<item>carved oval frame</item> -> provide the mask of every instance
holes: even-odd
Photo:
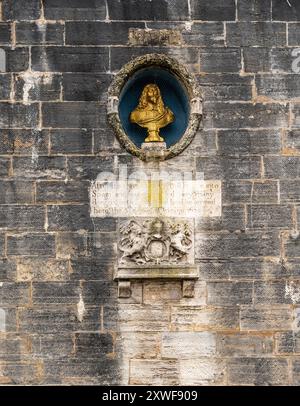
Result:
[[[128,80],[134,73],[143,68],[152,66],[164,68],[172,73],[185,87],[189,99],[190,107],[190,112],[187,129],[178,142],[167,149],[161,159],[169,159],[181,153],[192,141],[199,127],[202,117],[202,102],[201,93],[194,76],[187,70],[185,66],[181,64],[175,59],[165,55],[153,53],[143,55],[132,60],[122,67],[115,77],[108,90],[108,99],[107,108],[108,120],[121,144],[128,152],[136,156],[142,160],[146,160],[145,152],[134,144],[124,130],[121,123],[118,110],[121,91]]]

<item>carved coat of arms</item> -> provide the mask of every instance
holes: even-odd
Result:
[[[119,254],[119,265],[124,266],[163,265],[168,265],[189,264],[193,263],[193,228],[190,221],[181,221],[163,220],[158,218],[149,220],[141,220],[137,221],[132,219],[122,223],[119,230],[119,242],[118,246]]]

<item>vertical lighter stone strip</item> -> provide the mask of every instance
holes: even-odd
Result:
[[[13,51],[16,47],[16,23],[14,20],[11,25],[11,48]]]
[[[5,332],[6,330],[6,314],[4,309],[0,308],[0,332]]]
[[[6,54],[5,50],[0,48],[0,72],[6,72]]]

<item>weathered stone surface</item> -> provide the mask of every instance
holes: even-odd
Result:
[[[203,173],[206,179],[210,179],[212,178],[225,180],[230,179],[249,179],[256,178],[260,176],[260,159],[257,157],[230,157],[226,158],[222,157],[203,157],[197,158],[196,165],[198,172]]]
[[[283,238],[284,248],[285,255],[292,258],[295,257],[299,257],[300,255],[299,251],[300,247],[300,239],[296,236],[298,238],[292,238],[290,237],[292,236],[288,235]]]
[[[30,351],[30,347],[28,337],[24,336],[20,336],[16,334],[0,334],[0,356],[2,359],[5,358],[9,361],[18,361],[19,353],[23,353],[24,355],[28,355]]]
[[[156,358],[160,351],[160,344],[161,340],[160,333],[154,332],[136,332],[133,334],[130,332],[122,332],[122,335],[117,337],[117,348],[126,354],[128,358],[134,358],[138,359],[145,358],[151,359],[152,358]]]
[[[258,306],[256,307],[243,307],[241,310],[241,330],[263,331],[278,330],[287,330],[291,329],[293,319],[292,310],[288,307],[279,306],[267,307]]]
[[[272,3],[272,18],[273,20],[284,21],[290,21],[299,20],[300,16],[300,10],[299,3],[293,2],[293,4],[285,2],[281,2],[280,0],[273,0]]]
[[[116,297],[117,289],[116,285],[112,285],[110,282],[104,281],[86,281],[88,282],[83,282],[82,287],[82,291],[83,291],[82,295],[85,303],[95,306],[95,305],[104,304],[108,302],[111,297]]]
[[[182,359],[179,361],[180,375],[180,385],[212,385],[224,385],[226,366],[224,360],[219,358],[207,357],[200,357],[202,358],[188,360]]]
[[[228,46],[238,46],[236,45],[245,46],[286,46],[286,24],[282,23],[272,22],[236,22],[234,23],[228,23],[226,26],[226,39]]]
[[[272,203],[278,203],[279,199],[280,199],[279,194],[279,185],[278,181],[268,181],[265,180],[261,181],[256,181],[253,183],[252,190],[251,202],[254,203],[259,203],[263,204]],[[273,206],[267,206],[270,208]]]
[[[107,95],[107,91],[109,84],[111,81],[111,75],[105,74],[95,74],[89,72],[85,73],[63,73],[63,94],[64,100],[69,101],[98,101],[105,102]]]
[[[250,77],[242,77],[237,74],[225,73],[227,74],[215,73],[198,75],[197,78],[200,85],[203,97],[205,101],[217,101],[240,100],[251,100],[252,96],[252,88],[251,84],[252,78]]]
[[[237,4],[237,17],[239,21],[256,21],[260,20],[265,21],[271,20],[271,0],[261,0],[258,2],[255,0],[250,0],[248,1],[239,1]]]
[[[20,74],[15,76],[15,95],[16,99],[28,104],[32,101],[59,101],[61,96],[61,76],[42,73],[41,74],[37,73],[31,74],[26,72],[25,74]]]
[[[45,217],[45,208],[41,206],[23,206],[21,205],[15,206],[0,206],[0,229],[22,230],[25,231],[32,230],[36,231],[40,231],[44,229]]]
[[[180,359],[184,359],[197,358],[202,356],[211,355],[215,354],[216,350],[216,340],[214,334],[206,332],[171,332],[167,333],[162,333],[162,344],[161,353],[163,358],[173,359],[171,358]]]
[[[239,48],[202,48],[200,55],[200,73],[218,73],[220,72],[231,73],[239,72],[241,68],[241,53]]]
[[[28,157],[14,157],[13,162],[13,172],[15,177],[19,179],[49,179],[56,180],[65,179],[66,175],[66,161],[65,157],[38,157],[37,159],[33,159]]]
[[[222,199],[225,204],[234,203],[243,203],[251,201],[252,191],[252,182],[248,181],[238,180],[234,180],[234,181],[225,179],[222,183]]]
[[[192,0],[191,4],[192,10],[192,18],[196,20],[221,21],[228,21],[235,20],[235,4],[234,0],[224,0],[221,5],[218,0],[207,1],[207,0],[200,2],[196,0]]]
[[[157,47],[155,49],[156,53],[161,53],[166,54],[177,59],[181,63],[185,64],[191,71],[199,73],[199,49],[195,47],[186,47],[182,48],[174,47]],[[148,54],[153,53],[153,47],[150,46],[146,47],[120,47],[116,46],[111,48],[111,71],[114,72],[118,71],[122,66],[134,58]]]
[[[214,331],[223,330],[235,330],[238,328],[239,320],[239,312],[237,307],[229,307],[225,308],[219,307],[195,307],[197,306],[189,307],[179,307],[173,306],[171,312],[171,328],[178,331],[187,331],[191,330],[195,331],[216,330]]]
[[[300,88],[298,80],[298,76],[295,74],[289,74],[285,75],[278,75],[275,77],[272,75],[263,75],[257,76],[255,81],[258,95],[266,98],[277,100],[296,99],[300,97]]]
[[[11,281],[15,280],[16,274],[16,263],[14,259],[1,259],[0,262],[0,281]],[[4,240],[2,240],[2,250],[4,250]]]
[[[13,181],[0,181],[0,203],[3,204],[28,204],[33,203],[34,191],[34,186],[33,182]]]
[[[0,104],[0,124],[1,128],[27,128],[36,127],[38,124],[38,117],[39,113],[37,104],[26,105],[17,103],[13,104],[2,102]]]
[[[229,382],[238,385],[256,385],[260,386],[269,385],[281,385],[288,384],[288,367],[287,360],[278,358],[279,359],[273,358],[268,359],[264,358],[233,358],[228,361],[227,366]]]
[[[279,252],[279,235],[275,232],[271,233],[271,232],[266,233],[256,232],[239,233],[216,234],[200,233],[196,234],[196,259],[215,258],[224,258],[249,256],[253,257],[262,256],[276,256]]]
[[[22,129],[9,129],[7,130],[1,130],[0,135],[0,148],[1,154],[10,155],[28,155],[32,158],[36,159],[36,154],[41,155],[48,155],[48,138],[45,132],[35,129],[26,130]]]
[[[267,154],[265,153],[273,154],[280,153],[281,147],[281,135],[279,130],[267,130],[263,131],[259,130],[255,130],[251,131],[247,130],[218,130],[218,136],[217,140],[220,154],[228,156],[233,155],[246,155]]]
[[[295,281],[287,281],[273,282],[270,281],[266,282],[254,282],[254,303],[257,304],[295,304],[299,303],[300,299],[300,287],[299,282]]]
[[[47,128],[102,128],[106,118],[104,114],[105,111],[103,106],[95,102],[68,102],[62,103],[44,103],[42,111],[43,121],[43,126]]]
[[[26,22],[20,22],[16,24],[16,43],[23,45],[39,45],[40,43],[45,44],[58,45],[62,45],[64,41],[64,28],[63,24],[59,23],[44,23],[36,22],[38,23]]]
[[[190,45],[201,46],[209,46],[207,47],[216,46],[220,46],[224,45],[224,25],[220,22],[200,22],[202,23],[195,22],[190,29],[184,30],[182,33],[182,37],[185,43]]]
[[[298,178],[300,173],[299,165],[300,157],[288,156],[290,157],[273,156],[275,157],[264,157],[265,169],[265,177],[272,179],[289,179]]]
[[[295,385],[299,385],[300,379],[300,364],[299,360],[295,359],[292,363],[293,367],[292,368],[293,384]]]
[[[131,304],[129,305],[124,305],[120,308],[119,317],[119,328],[121,332],[127,332],[132,331],[136,332],[159,331],[165,331],[169,322],[169,315],[166,309],[162,309],[161,307],[150,305],[152,306],[144,306]]]
[[[298,155],[300,154],[299,149],[300,151],[300,141],[299,143],[300,137],[300,131],[296,129],[294,129],[294,130],[286,132],[284,138],[284,153],[293,155]]]
[[[300,353],[300,337],[299,332],[289,331],[288,332],[276,333],[275,337],[276,351],[279,354],[285,354],[283,353],[292,354],[296,354]]]
[[[154,20],[158,19],[162,21],[167,20],[188,20],[188,4],[186,0],[175,0],[170,3],[170,2],[163,0],[159,0],[155,2],[150,2],[146,0],[142,0],[137,3],[135,0],[110,0],[108,4],[108,9],[109,15],[112,20]]]
[[[109,354],[113,352],[113,339],[111,335],[107,333],[100,333],[92,332],[94,333],[87,332],[81,333],[75,333],[75,352],[77,357],[84,358],[92,358],[96,357],[99,358],[104,357]]]
[[[7,251],[8,255],[17,256],[51,256],[55,257],[55,239],[53,235],[45,234],[22,234],[20,235],[8,236],[7,243]]]
[[[34,20],[40,18],[40,9],[41,5],[39,0],[28,0],[21,8],[18,0],[2,0],[3,8],[3,16],[5,20]]]
[[[50,20],[55,20],[59,19],[64,20],[98,20],[105,19],[106,15],[106,7],[104,2],[100,0],[86,0],[83,2],[80,0],[45,0],[44,7],[45,17]]]
[[[73,202],[84,203],[88,201],[88,184],[84,182],[71,181],[66,183],[67,182],[51,181],[38,181],[36,184],[36,202],[55,203],[64,203]]]
[[[113,158],[109,156],[101,156],[97,157],[85,156],[81,156],[77,157],[70,157],[68,160],[68,167],[69,177],[72,179],[88,180],[92,180],[96,179],[98,175],[105,171],[109,172],[113,172]]]
[[[179,385],[178,368],[178,364],[176,361],[166,360],[134,360],[131,362],[131,366],[130,385],[147,385],[151,384],[174,385]]]
[[[157,304],[171,302],[176,302],[181,299],[182,295],[181,288],[181,282],[164,282],[157,284],[156,280],[155,282],[145,282],[143,289],[143,300],[145,304]]]
[[[59,72],[105,72],[108,68],[108,48],[66,47],[57,47],[53,46],[47,47],[38,47],[34,46],[32,49],[32,68],[34,71]]]
[[[39,334],[46,334],[50,333],[54,334],[66,332],[81,331],[79,330],[88,331],[99,331],[101,326],[101,321],[99,307],[86,307],[84,317],[82,323],[78,319],[78,314],[75,306],[69,307],[71,306],[64,305],[60,307],[56,305],[48,306],[46,307],[34,307],[26,309],[22,309],[19,311],[20,331],[28,333]],[[54,320],[54,322],[49,323],[49,320]]]
[[[0,23],[0,45],[10,45],[11,41],[11,28],[10,24],[4,23]]]
[[[300,26],[299,22],[295,22],[295,23],[288,24],[288,45],[293,46],[298,46],[300,45],[300,41],[299,26]]]
[[[66,22],[66,45],[126,45],[128,41],[129,29],[134,28],[144,28],[144,23],[129,22],[131,23],[123,22],[111,22],[109,25],[105,22]]]
[[[292,208],[288,206],[264,205],[252,205],[248,207],[248,213],[247,226],[250,228],[270,228],[274,227],[283,228],[290,228],[292,225]]]
[[[0,306],[17,306],[15,305],[24,306],[30,304],[30,287],[28,283],[19,283],[3,282],[0,287]]]
[[[41,303],[46,304],[74,304],[78,302],[79,298],[79,286],[77,282],[34,282],[32,290],[33,304],[37,304]]]
[[[3,0],[0,27],[0,338],[0,383],[12,385],[149,385],[298,385],[300,381],[299,347],[300,309],[300,242],[297,229],[300,225],[299,189],[300,169],[300,93],[298,79],[299,61],[299,7],[296,0],[154,0],[85,0],[28,0],[20,7],[20,0]],[[116,218],[91,218],[89,195],[91,184],[102,172],[118,173],[119,164],[127,164],[129,173],[142,169],[197,173],[207,181],[220,183],[222,190],[222,211],[218,217],[196,218],[195,271],[199,272],[199,279],[179,281],[133,280],[127,283],[127,297],[118,298],[118,284],[114,281],[119,233]],[[107,126],[107,92],[114,75],[133,58],[155,53],[174,57],[195,75],[203,101],[204,119],[191,144],[179,155],[162,163],[151,165],[131,156],[118,141],[113,130]]]
[[[229,128],[233,129],[240,128],[253,128],[258,127],[273,128],[286,126],[288,122],[287,107],[278,104],[270,105],[257,104],[257,105],[242,103],[204,103],[204,125],[208,128]]]
[[[0,100],[9,100],[10,98],[11,80],[11,76],[8,74],[0,74]]]
[[[271,72],[275,74],[288,73],[295,73],[293,70],[293,62],[295,59],[295,57],[289,49],[282,47],[275,48],[259,47],[244,47],[243,50],[244,62],[244,66],[245,72]]]
[[[63,334],[45,334],[33,335],[31,341],[31,346],[33,357],[37,359],[41,357],[52,360],[63,359],[67,357],[72,357],[74,353],[74,346],[73,337],[67,334]]]
[[[236,334],[219,334],[217,337],[217,350],[219,355],[226,356],[233,356],[231,357],[240,356],[254,356],[271,355],[273,351],[273,341],[272,336],[258,335],[251,334],[245,333],[243,334],[240,333]]]
[[[210,282],[207,284],[208,300],[208,304],[215,306],[229,306],[245,304],[252,304],[252,292],[253,286],[252,282],[214,282]]]
[[[89,207],[86,205],[77,205],[56,205],[48,206],[47,212],[48,214],[48,231],[67,231],[92,230],[92,222],[89,215]]]
[[[17,259],[16,270],[17,277],[17,281],[64,281],[69,279],[69,265],[67,261],[61,260],[57,260],[53,258],[22,257]]]

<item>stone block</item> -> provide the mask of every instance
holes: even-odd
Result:
[[[241,331],[249,330],[254,331],[290,330],[292,325],[293,320],[293,316],[292,311],[288,306],[270,306],[268,307],[264,306],[246,307],[246,306],[241,309]]]
[[[29,22],[18,22],[16,25],[16,43],[19,45],[58,45],[64,45],[64,25],[60,22],[51,23]]]
[[[281,385],[288,384],[289,380],[288,375],[288,364],[286,359],[274,358],[233,358],[228,360],[227,367],[229,383],[235,385],[254,385],[258,386]]]
[[[13,206],[0,206],[0,229],[27,231],[44,231],[45,213],[45,208],[42,206],[24,206],[20,205],[16,206],[12,205]]]
[[[192,359],[197,358],[208,355],[213,356],[216,352],[216,339],[214,334],[209,332],[168,332],[162,334],[162,341],[161,354],[162,358],[173,359]]]
[[[40,203],[68,203],[72,202],[83,203],[88,203],[88,186],[87,182],[73,181],[68,182],[52,181],[38,181],[36,184],[36,201]]]
[[[18,179],[41,179],[58,180],[66,178],[66,157],[46,157],[42,156],[35,159],[28,157],[13,157],[13,170],[14,176]]]
[[[198,20],[211,21],[235,21],[236,9],[234,0],[224,0],[221,5],[218,0],[205,0],[200,2],[196,0],[192,0],[191,5],[192,15],[192,19]]]
[[[252,298],[253,282],[207,282],[208,302],[209,305],[218,306],[231,306],[245,304],[252,304]]]
[[[240,333],[236,334],[222,334],[218,335],[217,340],[217,346],[218,354],[222,356],[229,357],[239,357],[271,355],[273,351],[273,340],[271,332],[269,336],[263,335],[257,335],[245,333],[243,334]]]
[[[221,330],[237,330],[239,323],[239,312],[238,307],[215,307],[207,306],[209,307],[187,306],[173,306],[171,310],[171,329],[177,331],[201,331],[212,330],[216,331]]]
[[[130,363],[130,371],[131,369],[129,385],[133,385],[179,385],[179,380],[178,365],[177,361],[171,360],[132,360]]]
[[[7,238],[7,254],[13,256],[39,256],[37,257],[46,256],[55,257],[55,238],[53,235],[45,234],[33,234],[25,233],[27,234],[15,235],[9,235]]]
[[[32,46],[32,71],[51,72],[104,72],[108,70],[108,48],[83,47],[58,47],[54,46],[46,47],[42,47]]]
[[[226,23],[226,37],[227,45],[231,47],[234,46],[243,46],[247,47],[266,46],[276,46],[278,47],[286,45],[286,23],[270,22],[244,22]]]

